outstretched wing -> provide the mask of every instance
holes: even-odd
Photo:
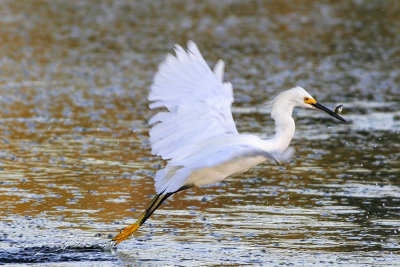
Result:
[[[213,72],[209,67],[195,44],[189,40],[186,51],[176,44],[175,50],[176,56],[168,55],[156,74],[149,94],[150,108],[166,107],[166,111],[158,112],[149,122],[154,125],[150,131],[150,140],[153,154],[158,155],[165,159],[173,159],[179,155],[187,153],[192,144],[197,144],[213,136],[224,134],[238,134],[237,130],[232,117],[231,106],[233,101],[232,84],[223,81],[223,62],[219,60]]]

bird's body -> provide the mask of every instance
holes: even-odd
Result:
[[[218,182],[229,176],[243,172],[256,165],[266,160],[268,156],[264,141],[253,135],[225,134],[209,139],[195,147],[194,151],[187,155],[185,159],[180,159],[184,164],[181,169],[175,169],[170,176],[176,178],[180,171],[187,172],[182,174],[183,180],[178,182],[175,179],[174,182],[178,184],[170,189],[173,193],[182,186],[187,185],[199,186]]]
[[[194,42],[188,42],[188,51],[177,45],[175,49],[176,56],[169,55],[161,65],[156,75],[148,98],[152,103],[149,108],[163,108],[167,110],[158,112],[149,122],[153,125],[150,131],[150,140],[153,154],[161,156],[168,163],[165,167],[157,171],[155,178],[155,186],[157,194],[136,223],[127,227],[117,236],[113,240],[116,244],[127,238],[130,234],[137,230],[165,199],[177,192],[195,186],[199,186],[218,182],[229,176],[241,173],[258,164],[270,159],[278,163],[286,161],[292,156],[293,152],[289,145],[295,131],[295,123],[291,116],[293,108],[297,106],[307,108],[318,108],[343,121],[341,117],[318,103],[302,87],[296,87],[283,92],[272,101],[271,117],[274,119],[276,132],[273,138],[264,140],[254,135],[238,133],[232,117],[231,106],[233,101],[232,84],[223,81],[224,62],[218,61],[213,72],[208,66]]]

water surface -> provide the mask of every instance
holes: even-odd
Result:
[[[3,1],[0,6],[0,263],[12,263],[114,265],[297,265],[398,265],[400,244],[400,78],[398,59],[400,55],[400,4],[396,1],[308,1],[296,3],[289,1],[185,1],[45,1]],[[295,110],[296,134],[292,143],[297,155],[288,163],[277,167],[272,161],[256,167],[244,174],[226,179],[222,183],[179,193],[165,203],[132,238],[112,249],[107,245],[117,230],[133,222],[154,195],[152,176],[165,163],[150,154],[147,121],[154,113],[147,108],[148,89],[158,65],[176,42],[183,44],[190,39],[197,43],[211,66],[220,57],[226,61],[226,79],[232,82],[235,89],[234,117],[240,132],[251,132],[263,137],[273,135],[273,124],[264,103],[280,92],[297,84],[306,88],[316,99],[330,107],[341,104],[345,107],[343,116],[351,122],[343,125],[322,113],[305,110]]]

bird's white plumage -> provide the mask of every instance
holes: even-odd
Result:
[[[212,72],[195,44],[189,41],[187,51],[177,45],[175,49],[176,56],[168,55],[155,76],[149,96],[150,108],[158,108],[163,107],[167,110],[158,112],[149,122],[154,125],[150,131],[150,140],[153,154],[158,155],[168,161],[166,167],[156,172],[155,183],[157,193],[175,192],[185,185],[200,185],[214,183],[234,174],[240,173],[270,158],[281,161],[289,159],[293,151],[287,149],[294,132],[294,123],[291,117],[292,110],[295,104],[289,101],[282,103],[286,98],[280,100],[279,106],[274,104],[272,112],[284,114],[275,118],[277,133],[273,139],[263,140],[253,135],[239,135],[232,117],[231,106],[233,99],[232,87],[230,83],[223,82],[223,75],[224,63],[220,59]],[[304,93],[310,95],[303,89],[298,87],[291,90],[293,95]]]
[[[157,113],[151,120],[150,124],[156,123],[150,131],[150,139],[152,146],[152,153],[159,155],[164,159],[171,159],[183,153],[191,145],[215,135],[227,133],[238,133],[231,112],[231,105],[233,101],[232,84],[222,82],[223,70],[223,63],[219,63],[216,68],[216,73],[212,72],[200,53],[197,47],[193,42],[188,42],[188,51],[177,45],[175,49],[176,57],[169,55],[160,66],[153,83],[149,96],[149,100],[154,102],[150,105],[151,108],[166,107],[169,111]]]

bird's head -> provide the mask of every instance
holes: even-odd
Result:
[[[321,110],[327,113],[333,117],[346,123],[345,119],[333,111],[321,104],[316,101],[306,90],[301,87],[298,86],[293,88],[282,93],[283,94],[285,94],[284,98],[285,98],[291,102],[293,106],[296,106],[304,108],[317,109]]]

